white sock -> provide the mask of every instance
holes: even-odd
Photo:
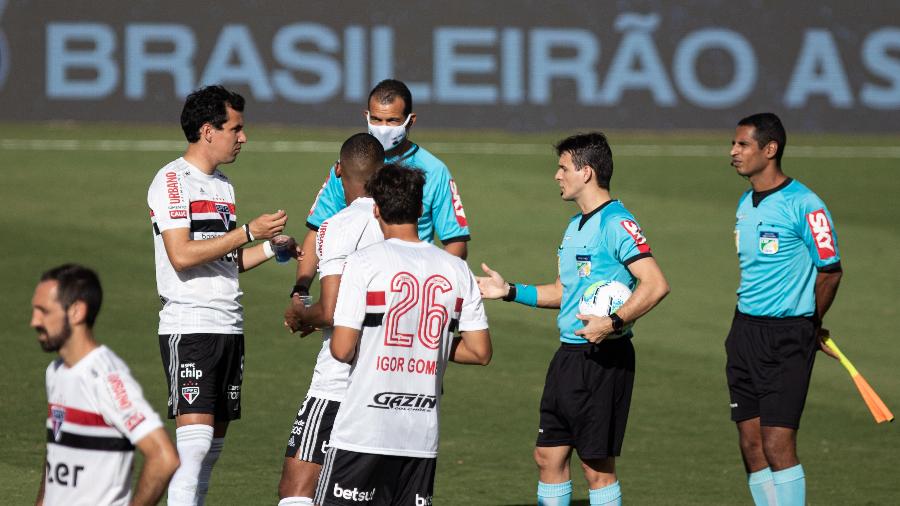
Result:
[[[202,465],[209,450],[213,439],[213,427],[200,424],[193,424],[180,427],[176,429],[176,444],[181,464],[169,483],[167,505],[172,506],[195,506],[197,502],[198,483]]]
[[[313,506],[313,499],[308,497],[287,497],[279,500],[278,506]]]
[[[198,497],[197,502],[198,506],[204,505],[210,482],[213,468],[219,458],[224,445],[224,437],[213,438],[208,452],[203,460],[198,478],[198,484],[197,493]]]

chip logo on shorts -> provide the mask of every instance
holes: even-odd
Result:
[[[182,395],[186,401],[191,405],[194,401],[199,396],[200,388],[197,386],[189,386],[191,387],[185,386],[187,387],[182,387],[181,391]]]
[[[591,255],[576,255],[576,264],[577,272],[579,277],[588,277],[591,272]]]
[[[815,242],[820,260],[825,260],[834,257],[836,254],[831,226],[823,208],[805,215]]]
[[[764,254],[768,255],[772,255],[778,252],[779,248],[779,238],[778,233],[774,232],[761,231],[759,234],[759,251]]]

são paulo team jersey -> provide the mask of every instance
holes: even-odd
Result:
[[[418,235],[421,240],[432,242],[436,231],[439,239],[445,243],[451,239],[468,240],[470,235],[467,220],[457,186],[445,164],[431,153],[413,143],[408,151],[398,156],[386,159],[385,163],[401,164],[410,167],[420,169],[424,172],[426,181],[423,191],[423,212],[418,222]],[[332,166],[329,175],[318,194],[310,210],[306,226],[315,230],[328,218],[346,206],[343,187]]]
[[[381,229],[373,214],[374,200],[368,197],[355,199],[349,206],[325,221],[319,229],[316,236],[316,253],[319,259],[318,267],[320,279],[332,275],[341,275],[348,255],[371,244],[384,240]],[[351,366],[336,360],[331,354],[330,347],[332,328],[325,328],[323,332],[323,343],[316,362],[308,394],[309,396],[341,402],[345,396]]]
[[[742,278],[738,290],[738,310],[748,315],[774,317],[812,316],[815,311],[815,282],[817,270],[838,270],[840,259],[836,235],[830,213],[821,199],[803,184],[789,178],[781,186],[769,191],[755,194],[751,189],[742,195],[737,209],[734,233]]]
[[[428,458],[437,457],[440,402],[442,379],[449,358],[453,330],[474,331],[489,328],[475,278],[464,261],[426,242],[412,242],[390,239],[360,250],[348,256],[343,273],[333,325],[361,329],[359,345],[352,366],[347,394],[337,414],[330,443],[335,448],[362,453]]]
[[[130,500],[131,475],[134,446],[150,432],[162,426],[161,420],[145,400],[141,389],[122,360],[105,346],[99,346],[70,368],[60,358],[50,364],[46,372],[46,384],[48,401],[47,432],[47,452],[44,505],[128,505]]]
[[[628,269],[628,265],[635,261],[652,256],[649,244],[634,216],[617,200],[610,200],[589,213],[576,215],[571,218],[558,249],[558,271],[563,290],[560,309],[557,319],[561,342],[572,344],[585,344],[589,342],[573,333],[585,324],[576,318],[580,300],[585,290],[594,283],[601,280],[621,282],[633,290],[636,285],[636,279]]]
[[[232,251],[219,259],[178,272],[173,267],[166,252],[161,232],[177,228],[188,228],[191,240],[204,240],[216,238],[235,228],[237,223],[234,189],[227,177],[217,169],[209,176],[182,158],[178,158],[161,169],[153,180],[148,191],[148,202],[153,230],[157,288],[162,305],[158,334],[216,333],[221,334],[241,334],[243,330],[243,311],[240,302],[241,294],[238,281],[237,251]]]

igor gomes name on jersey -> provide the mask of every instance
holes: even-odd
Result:
[[[347,258],[334,317],[334,325],[362,330],[357,355],[352,367],[347,395],[336,417],[330,445],[336,448],[363,453],[429,458],[437,457],[440,397],[443,375],[449,358],[453,330],[470,331],[487,329],[487,321],[476,281],[465,262],[428,243],[390,239],[358,251]]]
[[[154,238],[157,290],[163,306],[160,312],[159,334],[215,333],[220,334],[239,334],[243,332],[241,296],[238,280],[237,251],[230,252],[220,259],[177,272],[170,262],[162,237],[163,232],[178,228],[188,228],[191,240],[205,240],[217,238],[236,228],[237,221],[234,189],[227,177],[217,169],[209,176],[181,157],[159,170],[148,189],[148,201]]]

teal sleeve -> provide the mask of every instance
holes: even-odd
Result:
[[[434,193],[431,202],[431,213],[438,238],[443,241],[460,237],[468,237],[470,234],[465,213],[457,187],[447,168],[442,166],[442,170],[438,170],[429,175],[430,191]]]
[[[620,263],[625,264],[629,263],[638,257],[649,256],[651,252],[650,247],[639,224],[631,217],[627,216],[616,216],[611,226],[606,227],[607,237],[607,242],[615,253],[615,257]]]
[[[801,214],[798,232],[802,238],[816,267],[821,268],[840,262],[840,258],[837,241],[837,236],[831,215],[823,201],[812,193],[802,200],[800,207]]]
[[[307,220],[307,227],[316,230],[320,227],[323,222],[346,207],[345,197],[342,185],[340,179],[336,176],[334,166],[332,166],[327,179],[316,198],[310,210]]]

